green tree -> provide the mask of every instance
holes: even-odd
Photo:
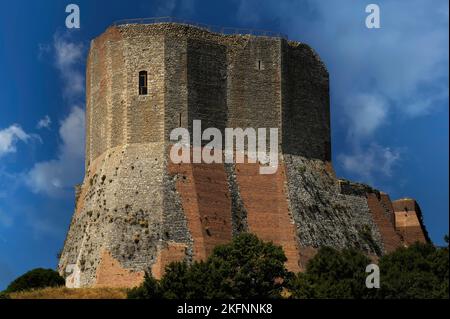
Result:
[[[292,298],[359,298],[402,299],[449,298],[449,261],[448,246],[443,248],[436,247],[431,244],[417,243],[406,248],[400,248],[393,252],[382,256],[378,262],[380,273],[380,289],[368,289],[365,285],[366,276],[365,269],[372,261],[362,253],[354,250],[345,249],[341,251],[330,248],[321,248],[314,258],[310,260],[304,273],[299,273],[289,282],[288,287],[292,293]]]
[[[65,284],[65,280],[55,271],[51,269],[36,268],[22,275],[11,282],[5,291],[7,293],[39,288],[61,286]]]
[[[208,264],[204,262],[195,262],[190,266],[183,262],[184,263],[171,263],[166,268],[165,274],[160,282],[163,297],[169,299],[206,299],[210,294],[210,289],[211,279],[214,275],[211,271]]]
[[[281,247],[260,241],[257,237],[251,234],[241,234],[233,239],[231,243],[225,245],[217,246],[210,257],[204,262],[195,262],[190,266],[185,263],[171,263],[166,268],[165,274],[158,285],[160,294],[163,298],[178,299],[240,298],[273,298],[280,297],[283,281],[288,273],[284,265],[286,258]],[[144,295],[129,294],[129,298],[136,298]],[[146,281],[151,280],[147,277]]]
[[[366,288],[365,281],[367,274],[365,271],[367,265],[373,262],[361,252],[351,249],[345,249],[341,251],[327,247],[322,247],[318,252],[308,263],[306,268],[306,272],[297,274],[289,283],[288,286],[292,293],[293,298],[309,299],[326,298],[348,299],[359,298],[368,298],[374,295],[374,291]]]
[[[386,255],[381,258],[379,263],[381,275],[381,288],[378,292],[378,297],[383,298],[410,299],[449,298],[449,260],[448,247],[442,248],[435,247],[431,244],[425,244],[417,243],[407,248],[400,248],[390,254]]]
[[[150,275],[147,272],[145,275],[143,284],[141,286],[131,289],[128,293],[128,298],[131,299],[156,299],[161,298],[159,283],[159,282]]]
[[[353,249],[339,250],[327,247],[321,248],[315,256],[308,262],[305,273],[294,274],[287,272],[284,265],[286,258],[281,247],[260,241],[255,235],[243,234],[235,238],[230,244],[216,247],[210,257],[205,262],[195,262],[191,265],[184,263],[172,263],[167,266],[165,275],[159,282],[147,274],[143,285],[130,291],[129,298],[207,299],[212,298],[273,298],[280,297],[283,287],[288,288],[294,298],[336,298],[340,299],[355,298],[449,298],[449,263],[448,246],[441,248],[428,244],[417,243],[407,248],[401,248],[380,258],[378,262],[380,270],[380,289],[368,289],[365,284],[367,275],[366,266],[374,262],[363,253]]]
[[[281,247],[259,240],[255,235],[249,234],[243,234],[234,239],[231,244],[217,247],[211,256],[208,260],[208,267],[211,271],[209,287],[211,288],[210,296],[214,298],[254,298],[259,297],[266,298],[279,297],[282,290],[282,282],[287,273],[285,266],[286,257]]]

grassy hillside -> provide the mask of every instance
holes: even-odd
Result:
[[[118,288],[87,288],[71,289],[64,287],[57,287],[55,288],[48,288],[12,293],[8,295],[13,299],[125,299],[127,290]]]

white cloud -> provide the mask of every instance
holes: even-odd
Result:
[[[68,190],[73,191],[73,187],[82,180],[84,164],[85,116],[84,110],[78,106],[72,106],[69,115],[60,123],[59,132],[59,137],[61,141],[56,158],[46,161],[36,163],[33,167],[26,175],[26,183],[33,192],[45,194],[51,196],[59,196],[67,194]],[[73,42],[70,38],[70,34],[55,33],[53,40],[53,47],[55,55],[55,66],[59,72],[63,81],[63,91],[69,103],[73,103],[84,96],[84,77],[79,64],[84,57],[84,46],[80,43]],[[43,124],[51,123],[49,116],[44,119]]]
[[[361,93],[348,98],[345,104],[345,112],[350,124],[348,131],[349,137],[357,140],[364,137],[371,136],[376,130],[380,126],[385,123],[388,111],[388,105],[386,101],[382,96],[375,94],[365,94]]]
[[[55,65],[59,71],[64,84],[63,92],[68,99],[78,97],[84,93],[84,77],[80,70],[79,65],[84,57],[84,47],[82,43],[75,43],[70,41],[67,34],[55,33],[53,41],[53,47],[55,54]]]
[[[444,105],[448,97],[448,48],[449,44],[448,31],[448,0],[434,1],[431,7],[428,2],[421,0],[412,0],[405,4],[401,2],[380,0],[376,2],[381,8],[381,29],[367,29],[364,24],[366,16],[365,9],[366,3],[353,1],[343,4],[339,1],[316,0],[294,1],[269,1],[243,0],[238,3],[238,17],[249,25],[275,21],[279,23],[281,30],[289,34],[290,38],[306,42],[319,52],[329,68],[335,108],[337,113],[344,109],[340,116],[344,120],[344,124],[353,130],[352,134],[362,134],[358,138],[369,137],[382,127],[387,114],[394,112],[403,114],[407,117],[422,116],[434,111],[437,104]],[[369,104],[361,109],[361,103],[348,103],[349,96],[376,95],[376,100],[366,99]],[[352,128],[354,123],[367,123],[367,127]],[[374,108],[378,105],[382,108],[378,111]],[[372,114],[375,118],[369,119]]]
[[[34,193],[43,193],[52,196],[59,196],[65,194],[68,189],[73,189],[74,185],[80,182],[82,176],[84,159],[84,135],[85,115],[83,110],[78,107],[73,107],[70,113],[61,123],[59,133],[62,143],[60,144],[57,158],[52,160],[36,163],[26,176],[26,183]]]
[[[341,153],[338,157],[338,160],[344,169],[348,172],[366,181],[371,181],[378,176],[389,177],[392,175],[393,169],[401,159],[401,151],[398,149],[394,149],[387,147],[383,147],[373,143],[368,148],[355,150],[354,153],[346,155]]]
[[[2,130],[0,130],[0,157],[8,153],[12,153],[16,152],[16,145],[19,141],[27,143],[31,138],[32,136],[28,134],[17,124],[14,124],[9,127]]]
[[[276,1],[243,0],[236,3],[238,7],[238,18],[250,27],[257,27],[264,24],[279,25],[279,31],[289,34],[289,38],[307,43],[317,51],[329,69],[332,98],[332,112],[340,131],[347,133],[347,153],[338,155],[338,164],[348,173],[366,182],[377,183],[377,177],[389,177],[393,175],[403,153],[396,149],[380,145],[376,143],[378,133],[392,124],[389,119],[399,119],[405,122],[414,117],[425,116],[448,105],[448,73],[449,63],[448,10],[449,4],[448,0],[433,1],[432,5],[422,0],[412,0],[405,3],[397,1],[380,0],[376,2],[381,8],[381,28],[368,30],[365,26],[366,13],[365,6],[370,2],[348,1],[344,4],[340,1],[316,0],[298,1],[294,0]]]
[[[45,115],[44,118],[40,119],[36,125],[37,129],[48,128],[49,128],[51,124],[51,120],[49,116],[47,115]]]

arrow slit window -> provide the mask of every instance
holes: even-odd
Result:
[[[139,74],[139,95],[147,95],[148,91],[147,84],[148,80],[147,71],[140,71]]]

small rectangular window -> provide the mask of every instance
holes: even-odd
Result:
[[[261,70],[261,60],[258,60],[258,70]]]
[[[145,71],[140,71],[139,74],[139,95],[147,95],[148,91],[147,86],[147,80],[148,82],[147,76],[147,72]]]

